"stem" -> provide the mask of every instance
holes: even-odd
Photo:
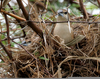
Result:
[[[6,14],[4,14],[4,15],[6,22],[7,34],[8,44],[8,48],[10,48],[10,39],[9,36],[10,38],[9,33],[9,24],[8,19]]]
[[[81,12],[82,12],[85,19],[88,19],[89,18],[85,8],[83,4],[83,0],[79,0],[80,8],[81,8]]]
[[[97,0],[99,7],[100,9],[100,0]]]
[[[2,43],[0,40],[0,44],[4,50],[7,54],[10,59],[13,60],[12,54],[8,51]]]

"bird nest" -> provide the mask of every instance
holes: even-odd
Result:
[[[15,42],[12,39],[12,43],[13,42],[19,46],[18,48],[8,46],[5,52],[10,51],[8,52],[12,53],[12,59],[8,58],[7,54],[0,53],[2,54],[1,58],[3,62],[2,64],[1,62],[1,68],[3,68],[2,72],[1,77],[6,78],[4,77],[15,78],[19,77],[26,78],[57,78],[76,77],[96,77],[100,75],[100,70],[99,66],[100,60],[99,55],[100,57],[100,25],[97,23],[94,22],[99,21],[100,18],[98,18],[95,16],[94,16],[89,19],[92,23],[91,24],[87,22],[88,23],[81,23],[85,21],[86,20],[80,19],[76,20],[76,19],[71,20],[76,22],[81,21],[78,23],[72,23],[72,27],[74,31],[74,37],[76,37],[79,35],[83,35],[86,37],[77,43],[71,46],[67,46],[66,44],[62,43],[62,39],[59,37],[54,37],[52,34],[52,32],[48,31],[47,26],[51,26],[52,22],[47,24],[45,22],[40,24],[34,23],[40,28],[41,24],[42,25],[43,31],[43,35],[42,39],[40,34],[40,36],[34,32],[33,33],[33,29],[30,28],[26,29],[26,32],[28,32],[24,38],[28,38],[26,40],[26,42],[31,41],[31,43],[30,44],[25,46]],[[32,30],[30,33],[29,30]],[[5,46],[3,49],[5,50]],[[38,18],[37,16],[36,18]],[[52,18],[51,16],[50,18]]]
[[[56,38],[56,39],[50,34],[48,34],[44,33],[44,40],[40,38],[40,37],[36,35],[32,36],[31,40],[31,44],[26,46],[22,46],[22,48],[19,44],[20,48],[15,49],[13,48],[7,50],[14,52],[13,53],[13,61],[6,60],[7,58],[5,60],[6,65],[4,67],[6,71],[6,76],[9,77],[20,77],[37,78],[47,78],[54,77],[58,78],[73,77],[98,77],[96,76],[100,75],[99,66],[99,61],[100,41],[100,29],[98,24],[93,24],[75,23],[71,26],[73,26],[74,32],[74,36],[80,35],[84,35],[86,37],[83,39],[78,43],[74,45],[69,47],[64,44],[61,43],[60,38]],[[55,39],[56,41],[53,40]],[[8,67],[9,64],[9,69]],[[59,42],[56,42],[57,41]],[[8,72],[10,73],[7,73]]]

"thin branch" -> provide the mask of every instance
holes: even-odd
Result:
[[[47,0],[45,0],[44,4],[46,7],[46,4]]]
[[[80,7],[85,19],[88,19],[89,18],[85,8],[83,4],[83,0],[79,0]]]
[[[100,21],[96,22],[92,22],[84,21],[70,21],[72,23],[86,23],[91,24],[100,23]],[[68,21],[61,21],[55,22],[57,21],[53,22],[49,21],[45,21],[45,23],[50,23],[54,24],[57,23],[67,23]],[[36,23],[40,23],[40,22],[36,21],[32,21],[30,22]],[[43,23],[44,23],[42,20],[41,23]]]
[[[24,36],[17,36],[19,37],[9,38],[12,40],[22,38],[24,38]],[[6,38],[5,38],[0,41],[4,41],[8,39]]]
[[[1,55],[0,54],[0,59],[4,62],[5,62]]]
[[[9,31],[9,24],[8,19],[6,14],[4,14],[4,15],[6,22],[7,34],[8,44],[8,48],[10,48],[10,39],[9,36],[10,38]]]
[[[99,7],[100,9],[100,0],[97,0]]]
[[[21,21],[25,21],[27,20],[23,18],[16,15],[12,13],[7,12],[2,9],[1,8],[0,12],[2,12],[15,18]]]
[[[11,31],[21,30],[21,28],[15,28],[17,29],[12,29]],[[0,34],[5,33],[7,33],[7,31],[4,31],[0,32]]]
[[[0,11],[2,7],[2,4],[3,0],[1,0]]]
[[[12,53],[9,52],[2,43],[0,40],[0,44],[8,56],[11,60],[13,60]]]

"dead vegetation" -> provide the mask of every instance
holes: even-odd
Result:
[[[2,37],[2,34],[8,36],[3,39],[1,38],[0,41],[0,46],[1,44],[0,50],[1,48],[0,54],[0,58],[3,62],[4,63],[0,63],[1,68],[4,70],[0,71],[0,77],[5,78],[5,77],[12,78],[20,78],[18,77],[25,78],[57,78],[76,77],[96,77],[100,76],[100,70],[99,66],[100,60],[100,24],[95,22],[100,22],[100,18],[98,14],[98,16],[90,16],[88,20],[88,21],[85,19],[81,19],[76,17],[74,17],[78,19],[73,19],[70,21],[75,21],[72,25],[74,32],[75,37],[78,35],[83,35],[86,37],[78,43],[74,45],[69,47],[64,44],[60,43],[63,41],[59,38],[57,38],[52,35],[52,28],[55,24],[56,22],[54,23],[50,21],[50,19],[54,19],[55,14],[50,16],[50,17],[45,20],[44,18],[46,17],[45,14],[47,12],[46,8],[47,4],[45,4],[47,0],[43,4],[38,1],[37,2],[33,2],[33,6],[29,1],[28,4],[29,12],[27,11],[23,5],[22,0],[17,0],[17,2],[23,13],[20,13],[18,16],[18,13],[15,13],[9,3],[8,4],[8,5],[11,10],[10,16],[15,17],[12,19],[11,20],[8,16],[7,18],[7,13],[9,16],[9,11],[8,13],[3,11],[3,9],[1,6],[1,12],[4,16],[5,18],[7,31],[3,31],[2,28],[4,28],[3,25],[0,25],[1,32],[0,34]],[[18,43],[14,40],[16,39],[18,39],[22,42],[24,40],[27,42],[31,41],[32,42],[28,45],[24,46],[20,43]],[[11,47],[12,42],[17,45],[17,49],[16,47]],[[16,30],[15,28],[13,28],[15,25],[20,25],[21,28],[19,30],[17,26],[16,26]],[[39,15],[42,14],[43,19],[39,18]],[[5,46],[2,41],[6,41],[7,44]],[[13,32],[14,36],[11,36],[10,32]],[[51,29],[49,31],[47,27],[48,25]],[[14,25],[13,27],[11,27],[11,23],[15,24]],[[16,31],[21,34],[16,35]],[[82,22],[86,22],[87,23],[82,23]],[[52,8],[51,11],[53,12]]]

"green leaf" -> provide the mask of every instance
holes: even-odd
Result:
[[[99,16],[96,14],[92,16],[97,16],[100,17],[100,14]]]
[[[35,55],[39,55],[39,52],[36,52]]]
[[[7,42],[6,41],[2,41],[3,44],[6,45],[7,45]],[[1,39],[4,39],[5,37],[6,36],[2,34]]]
[[[87,11],[88,9],[93,10],[99,8],[97,6],[89,2],[87,6],[86,7]]]
[[[72,4],[72,7],[77,7],[75,8],[81,7],[77,4]]]
[[[31,0],[29,1],[33,1],[35,0]]]
[[[11,42],[11,47],[14,47],[14,44],[16,43]]]
[[[39,59],[41,59],[45,60],[45,58],[40,56]],[[48,59],[46,58],[46,60],[50,60]]]

